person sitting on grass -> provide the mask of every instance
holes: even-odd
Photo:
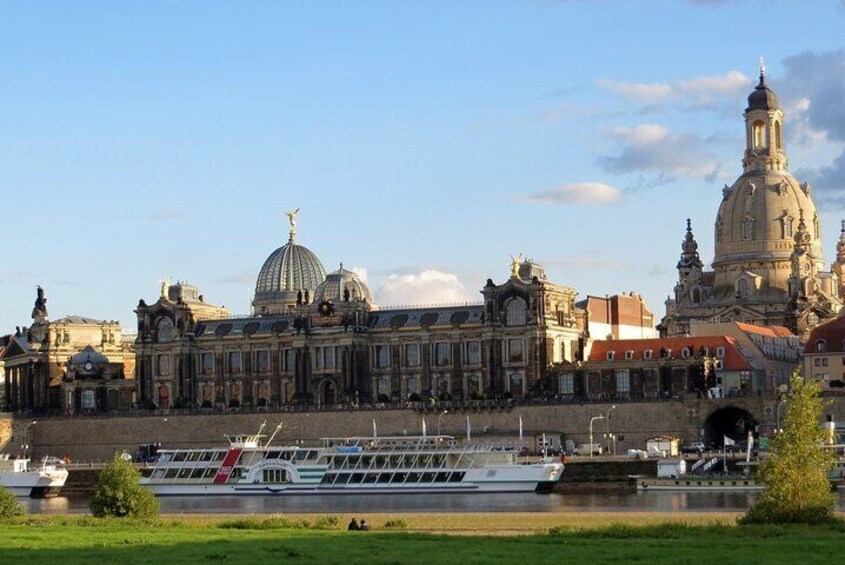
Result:
[[[348,525],[348,531],[358,531],[362,529],[361,525],[360,525],[355,517],[353,517]]]
[[[358,528],[362,531],[369,531],[370,527],[368,523],[367,523],[365,519],[362,519],[360,524],[360,528]]]

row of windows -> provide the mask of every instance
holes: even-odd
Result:
[[[403,367],[421,367],[421,345],[416,343],[403,345],[401,350],[402,354],[401,362]],[[449,342],[436,342],[433,346],[434,361],[436,366],[446,366],[452,363],[452,350],[453,344]],[[375,345],[373,349],[373,366],[377,368],[387,368],[391,366],[391,345]],[[461,344],[467,364],[474,365],[481,363],[481,346],[480,341],[468,341]],[[523,356],[523,345],[522,340],[509,340],[509,356],[515,361],[521,361]]]
[[[814,366],[817,367],[827,367],[829,364],[829,358],[827,357],[822,357],[820,358],[815,358],[814,361]],[[845,365],[845,356],[843,356],[842,359],[842,364]]]
[[[688,358],[694,355],[693,348],[686,347],[681,350],[681,358]],[[671,358],[672,354],[672,349],[663,348],[658,352],[661,358]],[[652,349],[643,350],[643,359],[648,360],[653,358],[654,353]],[[716,357],[720,359],[724,358],[725,354],[725,347],[716,347]],[[634,360],[634,350],[628,350],[624,352],[624,360]],[[608,351],[606,354],[606,360],[613,361],[616,356],[616,351]],[[706,346],[703,350],[704,356],[710,356],[710,348]]]
[[[333,485],[360,484],[420,484],[443,483],[459,483],[464,479],[465,472],[394,472],[371,473],[326,473],[322,480],[322,484]]]
[[[816,352],[824,352],[828,351],[828,345],[827,340],[821,339],[816,341],[815,348]],[[842,350],[845,351],[845,340],[843,340],[842,345]]]

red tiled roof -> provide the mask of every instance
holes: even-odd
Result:
[[[749,333],[755,333],[769,337],[776,338],[790,337],[790,336],[794,335],[788,328],[781,326],[761,326],[739,322],[735,322],[738,328],[744,332]]]
[[[669,356],[675,359],[682,358],[682,351],[686,348],[690,348],[693,356],[697,355],[701,348],[709,349],[711,355],[715,355],[717,348],[724,347],[725,355],[721,360],[723,364],[723,370],[734,371],[742,371],[754,369],[740,352],[736,340],[727,336],[706,336],[702,337],[674,337],[658,339],[618,340],[597,341],[593,342],[589,357],[587,362],[607,362],[607,352],[614,351],[614,362],[650,361],[644,357],[644,351],[652,350],[652,360],[659,360],[661,347],[671,351]],[[624,359],[627,351],[632,351],[632,360]]]
[[[843,342],[845,339],[845,315],[815,327],[812,331],[805,347],[804,353],[817,353],[817,343],[821,340],[825,341],[825,352],[830,353],[843,352]]]

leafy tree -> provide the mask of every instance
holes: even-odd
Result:
[[[751,507],[741,522],[745,523],[821,523],[832,519],[835,500],[827,474],[834,464],[834,454],[829,450],[823,448],[824,432],[820,425],[824,407],[820,398],[819,385],[812,379],[804,380],[797,370],[790,379],[791,397],[785,397],[786,410],[783,430],[771,441],[769,457],[762,462],[758,472],[758,477],[767,487],[761,496]]]
[[[23,507],[12,492],[4,488],[0,487],[0,518],[10,518],[24,515],[25,512]]]
[[[141,477],[140,473],[131,461],[125,459],[118,455],[102,469],[99,475],[98,485],[90,506],[90,510],[95,517],[119,517],[150,518],[159,515],[159,502],[150,490],[140,486],[139,481]]]

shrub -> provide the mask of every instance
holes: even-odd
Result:
[[[0,518],[9,518],[22,516],[25,514],[25,510],[14,494],[10,491],[4,488],[0,487]]]
[[[406,520],[400,518],[398,519],[393,519],[389,520],[384,523],[384,529],[403,529],[408,527],[408,524]]]
[[[833,452],[823,448],[824,432],[820,426],[824,406],[819,397],[819,385],[813,380],[805,381],[797,370],[790,379],[791,397],[785,398],[786,410],[783,430],[771,441],[769,457],[763,461],[758,472],[758,477],[767,487],[740,522],[744,524],[803,523],[814,524],[832,521],[835,499],[830,487],[828,473],[834,462]]]
[[[150,518],[159,515],[159,502],[151,491],[141,486],[139,482],[141,475],[133,463],[116,456],[110,463],[105,466],[99,474],[98,484],[89,508],[95,517],[117,517]]]

